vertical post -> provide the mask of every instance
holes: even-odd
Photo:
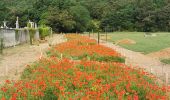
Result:
[[[164,65],[163,63],[162,70],[162,74],[163,76],[164,69]]]
[[[105,27],[106,39],[106,43],[107,41],[107,32]]]
[[[150,68],[150,73],[153,73],[153,70],[151,65]]]
[[[168,86],[168,72],[166,72],[165,75],[165,82],[166,84],[164,85]]]
[[[90,31],[89,33],[89,39],[90,37]]]
[[[8,76],[8,66],[6,64],[5,71],[5,76]]]
[[[100,42],[100,33],[98,31],[98,45]]]
[[[61,57],[60,57],[62,61],[63,57],[63,54],[61,52]]]
[[[3,38],[0,38],[0,54],[3,54]]]

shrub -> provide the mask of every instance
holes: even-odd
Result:
[[[30,37],[30,43],[32,46],[34,39],[34,37],[36,33],[36,29],[32,28],[28,28],[29,33]]]
[[[50,35],[51,28],[50,27],[42,26],[39,28],[39,31],[40,37],[43,41],[45,38],[45,37]]]
[[[27,25],[28,28],[31,28],[31,23],[28,22]]]
[[[93,59],[96,61],[103,62],[101,61],[108,62],[118,62],[125,63],[125,59],[121,57],[107,56],[100,56],[96,58]]]
[[[168,59],[161,59],[161,62],[165,64],[170,64],[170,58]]]

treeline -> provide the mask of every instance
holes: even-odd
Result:
[[[146,32],[155,31],[170,31],[170,0],[0,0],[0,21],[2,22],[4,19],[8,21],[9,26],[15,27],[16,16],[19,16],[20,20],[20,26],[24,27],[29,19],[36,22],[40,25],[44,24],[48,25],[53,28],[54,31],[59,32],[75,32],[92,31],[90,30],[99,31],[109,30],[116,31],[148,31]]]

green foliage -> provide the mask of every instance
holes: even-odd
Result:
[[[48,100],[46,99],[51,100],[58,100],[58,97],[53,93],[54,91],[53,87],[49,88],[47,88],[44,93],[45,94],[43,98],[43,100]],[[56,90],[55,89],[55,91],[56,91]],[[59,91],[59,90],[58,89],[58,91]]]
[[[96,20],[92,20],[88,23],[87,30],[88,31],[92,31],[93,29],[93,32],[98,32],[100,29],[100,21]]]
[[[142,31],[147,32],[154,31],[170,31],[170,23],[169,25],[170,17],[170,2],[167,0],[110,0],[18,0],[20,1],[14,0],[0,0],[0,21],[1,23],[4,19],[8,20],[8,26],[15,27],[16,16],[19,16],[20,23],[19,23],[21,27],[25,27],[27,23],[26,23],[29,19],[40,24],[45,24],[51,27],[56,32],[76,32],[89,31],[94,30],[94,31],[102,29],[104,31],[106,27],[111,29],[115,31]],[[95,22],[99,22],[99,28],[97,24],[97,30],[96,27]]]
[[[161,62],[165,64],[170,64],[170,59],[161,59]]]
[[[45,39],[45,37],[50,35],[51,28],[50,27],[42,26],[39,28],[39,34],[41,39]]]
[[[76,22],[75,27],[75,31],[78,32],[76,31],[81,32],[82,32],[87,30],[87,26],[90,20],[90,18],[89,11],[84,7],[80,5],[76,5],[78,6],[74,6],[70,8],[70,11],[73,17]]]
[[[27,23],[27,27],[30,28],[31,28],[31,23]]]
[[[95,58],[96,61],[103,62],[101,61],[110,62],[118,62],[125,63],[125,59],[121,57],[117,57],[109,56],[105,56],[101,57]]]
[[[34,40],[34,36],[35,36],[37,30],[33,28],[28,28],[29,33],[30,37],[30,44],[32,45]]]
[[[17,40],[18,42],[19,38],[19,32],[20,30],[19,29],[15,29],[15,40]]]

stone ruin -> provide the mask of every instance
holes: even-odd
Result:
[[[3,43],[4,47],[8,47],[15,46],[19,44],[25,43],[30,41],[30,37],[28,29],[28,27],[22,28],[19,26],[19,17],[17,17],[16,20],[16,27],[14,28],[10,28],[7,26],[7,22],[9,21],[3,21],[3,26],[0,27],[0,38],[3,39]],[[33,28],[37,29],[37,24],[33,22],[29,21],[28,23],[30,23],[32,29]],[[39,31],[37,30],[35,35],[34,38],[35,40],[39,40]]]

